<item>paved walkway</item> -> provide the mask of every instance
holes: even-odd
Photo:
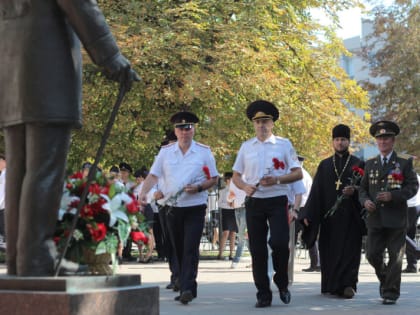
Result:
[[[186,306],[172,300],[177,293],[164,289],[170,277],[166,263],[138,264],[123,264],[119,272],[124,273],[141,273],[143,284],[156,285],[160,287],[160,315],[183,315],[187,314],[202,315],[215,315],[294,314],[304,315],[309,314],[369,314],[390,314],[394,315],[419,314],[420,310],[420,273],[414,274],[403,274],[401,290],[401,296],[396,305],[382,305],[378,293],[378,282],[372,268],[366,261],[362,262],[360,270],[358,292],[354,299],[348,300],[327,296],[320,295],[320,273],[307,273],[300,270],[309,266],[309,260],[303,257],[295,259],[295,267],[294,282],[290,288],[292,295],[292,300],[289,305],[285,305],[280,301],[277,291],[273,291],[273,303],[271,307],[257,310],[254,306],[256,300],[255,295],[256,291],[252,279],[251,269],[246,267],[251,263],[249,257],[240,262],[237,269],[230,269],[230,261],[200,260],[198,280],[198,297]]]
[[[347,314],[358,315],[387,314],[391,315],[419,314],[420,304],[420,273],[414,274],[403,274],[401,290],[401,296],[396,305],[382,306],[378,293],[378,283],[371,267],[366,261],[362,262],[360,270],[358,292],[354,299],[348,300],[320,295],[320,273],[307,273],[300,271],[309,265],[308,259],[304,257],[295,259],[295,267],[294,282],[290,288],[292,295],[292,302],[288,305],[284,305],[280,300],[273,286],[273,303],[271,307],[262,309],[255,309],[255,289],[252,279],[251,269],[246,266],[250,264],[250,257],[245,257],[236,269],[230,269],[230,261],[200,260],[198,280],[199,285],[197,298],[186,306],[172,300],[177,293],[165,289],[169,278],[169,271],[166,263],[155,262],[150,264],[126,263],[120,266],[118,272],[120,274],[141,274],[143,285],[160,286],[160,315],[212,315],[297,314],[302,315]],[[0,274],[5,272],[4,265],[0,265]]]

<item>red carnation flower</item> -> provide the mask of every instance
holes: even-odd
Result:
[[[148,237],[141,231],[132,231],[130,234],[131,239],[136,243],[141,242],[144,244],[147,244],[148,242]]]
[[[208,167],[209,166],[203,166],[202,171],[203,169],[204,174],[206,175],[206,179],[208,180],[211,179],[210,171]]]
[[[127,211],[131,214],[135,214],[135,213],[139,212],[139,206],[137,200],[133,199],[130,203],[126,204]]]
[[[392,176],[395,181],[401,181],[401,183],[404,179],[403,175],[400,173],[392,173]]]
[[[95,229],[91,224],[87,225],[87,227],[93,240],[96,242],[99,242],[105,238],[106,236],[107,229],[104,223],[97,223]]]
[[[83,175],[82,172],[78,172],[73,174],[70,176],[70,179],[83,179]]]
[[[357,173],[361,176],[365,175],[364,174],[364,170],[361,168],[357,166],[353,166],[352,169],[352,171]]]
[[[93,194],[97,195],[101,193],[101,187],[96,183],[92,184],[91,184],[89,188],[89,192],[92,194]]]
[[[284,162],[280,161],[276,158],[273,158],[272,160],[274,167],[274,169],[278,170],[279,168],[284,169],[285,167],[285,166]]]

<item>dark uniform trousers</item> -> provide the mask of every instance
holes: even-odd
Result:
[[[188,207],[172,207],[167,216],[168,229],[172,232],[175,252],[179,267],[179,282],[181,293],[187,290],[191,291],[193,296],[197,297],[197,284],[196,279],[198,270],[199,256],[199,248],[204,226],[205,213],[206,209],[206,204]]]
[[[380,291],[381,297],[396,300],[400,295],[401,273],[402,265],[405,249],[405,232],[406,228],[394,228],[372,227],[368,229],[367,245],[367,258],[369,262],[374,268],[377,276],[380,282]],[[387,248],[389,258],[387,266],[385,265],[383,255],[385,248]]]
[[[5,128],[6,160],[14,162],[8,164],[6,176],[6,214],[5,212],[7,243],[7,262],[8,274],[23,276],[40,276],[53,274],[56,256],[54,243],[52,239],[56,225],[58,211],[63,190],[63,185],[68,147],[70,142],[71,126],[48,124],[32,124],[26,123]]]
[[[270,229],[270,236],[268,242],[272,250],[272,255],[273,267],[275,272],[273,280],[280,290],[288,288],[288,271],[289,249],[289,231],[288,212],[287,207],[288,201],[286,196],[277,196],[279,197],[262,198],[247,197],[245,202],[246,212],[246,218],[251,256],[252,256],[252,269],[254,282],[257,289],[257,300],[271,301],[272,297],[272,292],[270,288],[270,284],[271,280],[268,276],[268,260],[267,237],[268,229]]]
[[[179,268],[177,258],[175,254],[175,244],[174,242],[175,238],[173,234],[168,225],[168,212],[171,208],[168,206],[160,206],[159,209],[159,215],[162,231],[163,245],[166,258],[167,256],[170,271],[171,273],[170,280],[171,284],[176,284],[179,288]]]
[[[407,215],[408,221],[407,232],[407,236],[413,240],[415,240],[416,237],[417,223],[419,215],[420,206],[416,206],[418,207],[408,207],[408,211]],[[407,264],[407,268],[412,269],[417,269],[417,259],[415,255],[412,251],[407,250],[406,252]]]

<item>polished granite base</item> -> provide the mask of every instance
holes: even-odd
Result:
[[[94,315],[98,314],[103,315],[159,315],[159,287],[141,285],[141,275],[119,275],[117,276],[94,276],[72,277],[22,277],[0,276],[0,314],[21,315]]]

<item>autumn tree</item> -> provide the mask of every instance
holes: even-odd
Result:
[[[332,15],[343,8],[353,5],[356,1],[277,1],[267,0],[245,1],[163,1],[118,1],[98,1],[105,14],[123,52],[131,61],[142,79],[126,97],[106,149],[103,165],[107,166],[125,160],[137,167],[143,165],[150,166],[166,130],[172,128],[168,121],[171,114],[179,110],[188,110],[196,113],[201,121],[197,128],[196,139],[210,145],[216,157],[219,171],[229,170],[241,142],[253,135],[252,125],[246,120],[245,109],[249,102],[262,98],[274,102],[280,110],[280,117],[274,131],[278,135],[290,138],[300,154],[306,156],[309,168],[314,168],[318,161],[331,152],[330,131],[335,124],[342,122],[352,126],[355,141],[363,142],[366,137],[367,124],[349,108],[367,108],[366,94],[338,65],[339,58],[345,51],[341,41],[336,38],[332,30],[319,25],[312,20],[309,11],[310,7],[322,7]],[[77,166],[85,159],[93,156],[118,89],[117,85],[107,82],[86,57],[84,95],[84,128],[74,133],[69,161],[70,165]]]
[[[397,145],[399,150],[420,157],[420,148],[418,140],[420,133],[420,39],[420,5],[419,1],[399,0],[389,7],[379,6],[373,9],[372,15],[373,33],[368,39],[363,54],[364,58],[369,65],[371,77],[386,79],[381,83],[364,82],[364,86],[370,92],[373,114],[375,119],[385,119],[397,121],[401,128],[401,134],[398,138]]]

